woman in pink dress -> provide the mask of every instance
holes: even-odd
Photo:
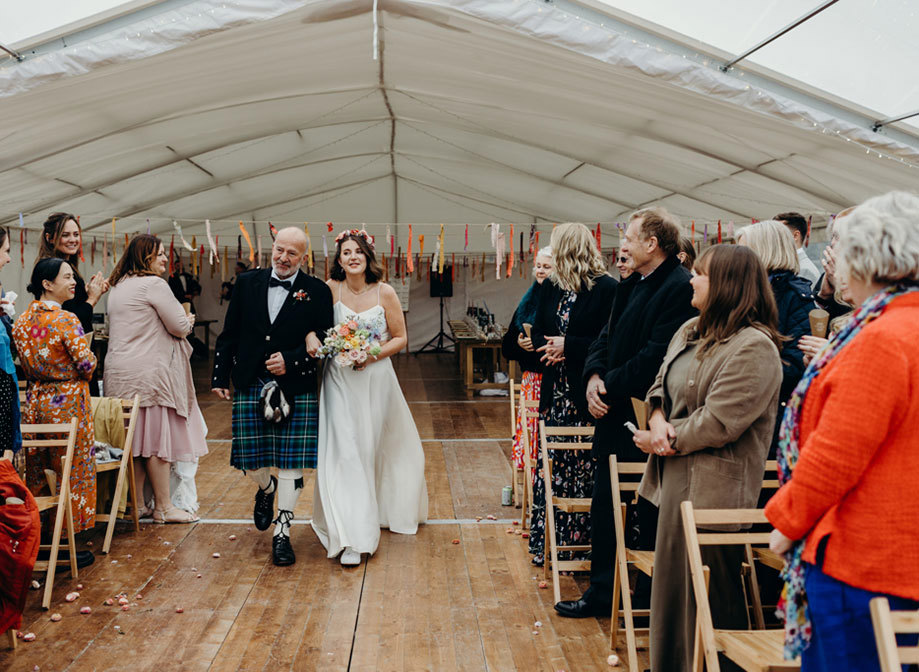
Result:
[[[155,500],[153,519],[159,523],[189,523],[198,520],[195,515],[172,505],[170,494],[170,464],[177,461],[190,462],[207,453],[206,430],[196,399],[190,363],[192,349],[185,337],[193,328],[194,316],[186,313],[163,278],[167,265],[167,258],[162,242],[154,236],[143,234],[132,238],[109,280],[111,288],[108,301],[110,327],[109,344],[104,370],[104,389],[107,396],[130,398],[139,394],[141,404],[133,447],[136,492],[142,496],[146,479],[150,480]]]

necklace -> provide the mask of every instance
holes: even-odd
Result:
[[[363,290],[359,292],[355,292],[346,282],[345,285],[348,289],[350,293],[355,296],[359,296],[364,294],[368,292],[373,288],[372,284],[368,286]]]

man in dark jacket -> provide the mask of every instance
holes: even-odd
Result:
[[[290,526],[296,502],[304,484],[303,469],[315,468],[318,448],[317,364],[311,355],[321,346],[320,336],[333,325],[333,305],[331,291],[324,282],[298,270],[308,249],[306,235],[296,227],[279,230],[272,248],[272,268],[247,272],[240,276],[228,308],[223,330],[216,342],[211,390],[222,399],[233,401],[231,465],[242,470],[258,484],[253,513],[256,529],[266,530],[273,520],[275,493],[279,499],[272,546],[274,565],[285,566],[295,563],[295,555],[290,542]],[[270,474],[273,467],[278,469],[277,477]],[[231,380],[235,391],[230,393]]]
[[[560,615],[570,617],[609,616],[613,592],[614,543],[613,516],[608,458],[613,453],[622,461],[643,461],[647,458],[634,444],[630,433],[622,424],[634,418],[630,397],[643,399],[655,378],[671,339],[679,327],[697,312],[691,305],[690,273],[678,260],[680,229],[676,219],[663,208],[653,207],[632,214],[621,250],[632,259],[633,274],[619,285],[608,323],[590,349],[584,371],[588,409],[596,420],[593,448],[596,463],[591,511],[591,584],[580,600],[558,602],[555,607]],[[653,527],[656,510],[646,501]],[[653,530],[646,530],[647,534],[653,539]]]

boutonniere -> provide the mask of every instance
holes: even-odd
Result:
[[[306,291],[301,289],[297,291],[293,294],[293,299],[296,301],[304,301],[304,300],[308,301],[311,299]]]

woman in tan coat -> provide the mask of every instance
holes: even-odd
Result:
[[[193,514],[173,506],[170,494],[170,464],[174,462],[193,462],[207,452],[204,423],[196,399],[189,359],[192,349],[185,337],[193,329],[194,315],[187,315],[162,276],[166,269],[167,257],[162,243],[154,236],[143,234],[132,238],[110,279],[111,289],[108,301],[110,338],[104,373],[104,389],[107,395],[130,398],[139,393],[141,406],[133,446],[136,492],[142,497],[145,480],[149,477],[155,498],[154,521],[160,523],[187,523],[198,520]]]
[[[675,334],[647,399],[653,408],[648,430],[635,435],[636,446],[651,455],[638,493],[660,507],[651,598],[650,653],[652,672],[676,672],[691,669],[695,612],[686,547],[680,517],[680,502],[688,500],[699,508],[752,508],[756,506],[775,421],[782,370],[778,349],[782,338],[777,331],[777,309],[765,270],[753,251],[739,246],[717,245],[705,251],[694,264],[692,305],[701,311],[699,317],[690,320]],[[706,547],[702,559],[709,566],[714,627],[747,627],[741,575],[742,553],[741,547]]]

